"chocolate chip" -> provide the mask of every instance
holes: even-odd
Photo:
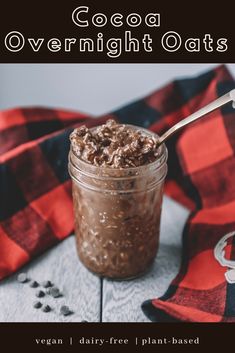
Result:
[[[48,288],[53,286],[54,285],[50,282],[52,281],[47,280],[47,281],[42,282],[42,286],[45,288]]]
[[[68,306],[64,305],[62,307],[61,305],[60,312],[61,314],[65,316],[72,314],[72,312]]]
[[[28,281],[27,274],[25,273],[20,273],[17,277],[17,281],[21,283],[24,283]]]
[[[30,283],[30,287],[33,288],[37,288],[39,285],[37,281],[33,281]]]
[[[50,312],[51,311],[51,307],[48,305],[44,305],[42,309],[43,312]]]
[[[33,306],[34,306],[34,308],[38,309],[42,307],[42,303],[40,302],[35,302]]]
[[[58,288],[57,287],[53,287],[51,288],[50,289],[50,295],[55,298],[61,297],[62,295],[62,294]]]
[[[40,290],[39,289],[36,293],[36,296],[39,297],[44,297],[45,296],[45,292],[44,292]]]
[[[82,320],[81,323],[88,323],[88,321],[84,320]]]

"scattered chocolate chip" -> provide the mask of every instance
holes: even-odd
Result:
[[[84,320],[82,320],[81,323],[88,323],[88,321]]]
[[[60,312],[61,314],[65,316],[72,314],[72,312],[68,306],[64,305],[62,307],[61,305]]]
[[[21,283],[24,283],[28,281],[27,274],[25,273],[20,273],[17,277],[17,281]]]
[[[43,312],[50,312],[51,311],[51,307],[48,305],[44,305],[42,309]]]
[[[39,297],[44,297],[45,296],[45,292],[44,292],[40,290],[39,289],[36,293],[36,296]]]
[[[53,287],[51,288],[50,289],[50,295],[55,298],[61,297],[62,295],[62,294],[58,288],[57,287]]]
[[[42,307],[42,303],[40,302],[35,302],[33,306],[34,306],[34,308],[38,309]]]
[[[37,288],[39,285],[37,281],[33,281],[30,283],[30,287],[33,288]]]
[[[48,288],[53,286],[54,285],[50,282],[52,281],[47,280],[47,281],[42,282],[42,286],[45,288]]]

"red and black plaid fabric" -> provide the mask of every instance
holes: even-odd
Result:
[[[69,135],[73,128],[82,124],[92,126],[103,123],[109,118],[113,118],[123,123],[130,123],[151,129],[160,135],[178,121],[235,87],[234,81],[224,65],[194,78],[177,80],[141,100],[132,103],[110,114],[95,119],[84,114],[40,108],[22,108],[0,112],[0,279],[10,275],[35,256],[72,233],[74,225],[71,194],[71,183],[67,170],[67,158],[69,147]],[[224,234],[235,229],[235,185],[234,181],[235,165],[235,115],[230,104],[216,111],[206,118],[187,127],[181,132],[171,138],[167,144],[169,152],[169,169],[165,190],[167,194],[193,211],[184,229],[182,266],[179,274],[171,284],[168,291],[162,298],[146,301],[141,307],[151,320],[178,320],[204,322],[235,321],[235,284],[226,284],[224,276],[225,269],[216,262],[213,255],[213,247]],[[233,257],[235,249],[230,245],[228,256]]]

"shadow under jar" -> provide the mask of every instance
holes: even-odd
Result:
[[[101,276],[116,279],[128,279],[136,277],[146,272],[153,262],[158,249],[160,221],[164,181],[167,171],[167,149],[163,144],[159,149],[159,157],[153,162],[142,166],[131,168],[108,168],[96,166],[85,162],[76,156],[71,147],[69,155],[69,172],[72,178],[72,186],[75,222],[75,230],[78,255],[83,264],[91,271]],[[150,136],[156,136],[155,134],[144,129],[138,128],[142,132]]]

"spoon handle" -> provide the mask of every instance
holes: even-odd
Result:
[[[158,145],[162,144],[164,142],[172,135],[180,129],[187,125],[188,124],[200,118],[218,108],[226,104],[231,101],[235,102],[235,89],[234,89],[229,92],[210,103],[187,117],[176,124],[168,130],[160,137],[158,141]]]

